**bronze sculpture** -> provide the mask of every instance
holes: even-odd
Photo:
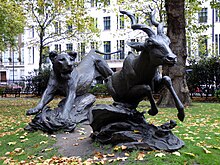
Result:
[[[107,85],[109,92],[115,101],[112,106],[103,104],[97,105],[90,109],[90,114],[89,116],[90,124],[93,129],[91,137],[95,140],[105,144],[114,144],[127,146],[127,149],[161,150],[170,151],[174,151],[179,149],[184,146],[184,142],[174,135],[171,130],[176,126],[176,122],[172,120],[160,126],[156,126],[145,121],[144,114],[137,111],[136,109],[140,101],[147,97],[151,105],[151,109],[147,112],[151,115],[156,115],[158,111],[152,95],[152,90],[157,91],[161,86],[165,85],[169,90],[171,92],[178,110],[178,117],[182,122],[184,119],[184,107],[173,89],[171,79],[167,76],[161,77],[158,71],[158,65],[164,65],[173,66],[176,62],[176,56],[169,47],[170,40],[163,32],[163,25],[155,21],[154,15],[154,11],[151,16],[151,23],[157,27],[157,34],[148,26],[141,24],[137,24],[134,15],[129,12],[121,11],[122,14],[125,14],[130,17],[132,23],[131,28],[134,30],[143,30],[148,36],[144,43],[134,42],[129,42],[128,45],[138,51],[141,51],[140,56],[130,51],[124,61],[122,70],[113,74],[113,75],[108,78]]]
[[[46,88],[40,101],[37,106],[28,110],[26,114],[29,115],[33,115],[37,114],[30,124],[24,129],[31,131],[39,129],[48,132],[52,132],[60,129],[64,129],[67,131],[73,131],[77,123],[87,120],[87,116],[88,110],[92,105],[95,101],[95,96],[88,93],[90,87],[92,82],[97,76],[101,76],[105,79],[113,74],[113,71],[111,70],[106,62],[98,53],[106,54],[93,49],[86,55],[77,67],[74,67],[74,61],[76,57],[76,52],[63,53],[59,54],[55,52],[50,52],[49,56],[51,61],[53,65],[53,69],[51,73],[47,88]],[[48,109],[47,104],[53,99],[55,95],[57,90],[63,91],[65,98],[61,100],[57,108],[54,110]]]
[[[163,33],[163,25],[155,20],[155,12],[152,12],[151,17],[152,24],[157,27],[157,33],[147,26],[143,24],[137,24],[134,15],[126,11],[121,11],[122,14],[126,14],[131,20],[132,23],[131,28],[134,30],[143,30],[148,36],[144,43],[134,42],[128,42],[129,46],[141,52],[139,56],[130,51],[124,61],[122,70],[114,74],[104,59],[96,53],[106,54],[93,49],[88,53],[77,67],[73,67],[76,53],[63,53],[59,54],[51,51],[50,56],[53,66],[53,70],[46,90],[37,106],[27,111],[27,115],[36,115],[32,121],[25,129],[29,131],[42,130],[50,133],[62,129],[71,133],[75,128],[76,124],[89,119],[93,132],[91,136],[93,139],[105,144],[109,144],[125,145],[130,149],[158,150],[173,151],[177,150],[184,146],[184,142],[174,135],[171,130],[176,126],[176,122],[172,120],[160,126],[156,126],[152,124],[147,123],[143,113],[138,112],[136,109],[140,101],[147,97],[151,105],[151,109],[147,112],[151,115],[156,115],[158,111],[152,95],[152,91],[157,91],[164,85],[168,88],[172,95],[176,106],[178,110],[178,115],[179,120],[183,121],[185,116],[184,113],[184,107],[173,89],[170,77],[166,76],[161,77],[158,71],[158,65],[164,65],[173,66],[177,61],[176,56],[169,47],[170,41],[168,37]],[[111,105],[101,104],[92,106],[95,101],[95,96],[87,92],[91,84],[97,74],[102,76],[107,83],[108,90],[115,102]],[[65,93],[65,98],[60,101],[57,108],[52,110],[46,106],[53,98],[57,89],[61,89]]]
[[[149,27],[143,24],[136,24],[135,16],[129,12],[121,11],[121,13],[125,14],[130,17],[132,23],[131,28],[134,30],[141,30],[145,32],[148,36],[144,43],[132,42],[127,43],[130,47],[136,49],[137,51],[141,51],[140,56],[130,51],[127,57],[124,61],[122,70],[116,73],[109,78],[108,83],[109,91],[115,102],[130,104],[131,108],[136,108],[139,102],[143,100],[147,96],[151,104],[151,109],[147,112],[151,115],[155,115],[159,113],[152,95],[152,91],[157,92],[163,84],[168,88],[172,95],[174,99],[176,106],[178,110],[178,117],[182,122],[184,119],[184,107],[175,92],[173,88],[172,83],[170,77],[166,76],[161,77],[161,76],[158,70],[158,65],[165,65],[172,66],[176,63],[177,59],[176,55],[172,51],[169,47],[170,41],[168,37],[163,33],[163,24],[155,21],[155,12],[153,12],[151,16],[151,23],[157,27],[157,34]]]

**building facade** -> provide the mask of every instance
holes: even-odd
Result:
[[[126,42],[135,41],[143,42],[147,38],[146,34],[140,31],[134,31],[130,29],[131,21],[119,12],[120,6],[117,5],[117,0],[110,0],[105,7],[99,6],[101,5],[94,0],[89,1],[91,2],[85,4],[88,8],[88,14],[94,18],[96,27],[100,30],[99,36],[92,37],[90,41],[86,43],[83,39],[66,40],[62,40],[58,42],[54,42],[49,45],[49,50],[51,51],[55,50],[59,52],[68,50],[69,51],[77,51],[78,53],[77,61],[80,62],[83,57],[92,49],[97,49],[104,52],[114,52],[121,48],[122,52],[112,55],[107,55],[103,57],[114,71],[120,70],[122,63],[128,52],[132,49],[127,46]],[[2,82],[19,80],[27,76],[37,74],[39,63],[39,47],[32,44],[34,40],[38,41],[38,36],[34,25],[30,27],[26,27],[23,34],[18,37],[18,46],[16,50],[7,49],[6,51],[0,53],[0,81]],[[212,25],[200,36],[203,40],[202,42],[207,50],[207,55],[213,54],[220,55],[220,19],[218,10],[211,9],[210,2],[205,2],[202,6],[202,10],[198,13],[198,24]],[[192,47],[190,41],[188,44],[189,56],[199,56],[200,52],[200,47],[198,43],[196,47]],[[59,24],[57,22],[52,30],[57,31]],[[193,43],[193,37],[192,38]]]

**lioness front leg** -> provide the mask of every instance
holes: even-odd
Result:
[[[44,92],[42,97],[40,101],[36,107],[29,109],[26,113],[26,115],[34,115],[40,112],[54,97],[54,94],[56,90],[56,85],[57,83],[53,81],[51,83],[49,80],[48,86]]]
[[[62,119],[69,119],[70,114],[71,110],[75,107],[74,102],[75,104],[76,92],[76,82],[70,81],[68,87],[69,85],[69,90],[68,88],[66,99],[63,107],[63,111],[59,114],[59,117]]]

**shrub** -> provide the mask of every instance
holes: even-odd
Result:
[[[51,70],[50,67],[45,67],[42,71],[42,72],[32,78],[32,83],[34,87],[34,94],[38,95],[42,95],[46,88],[49,80]]]
[[[220,89],[215,91],[215,95],[219,102],[220,100]]]
[[[0,87],[0,94],[2,94],[6,87]]]
[[[91,93],[95,95],[108,95],[108,93],[107,88],[105,84],[97,84],[89,90],[89,93]]]

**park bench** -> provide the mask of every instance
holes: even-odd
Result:
[[[21,89],[19,88],[13,88],[15,89],[11,88],[5,88],[5,89],[2,93],[2,97],[7,97],[7,94],[14,94],[15,97],[20,97]]]

